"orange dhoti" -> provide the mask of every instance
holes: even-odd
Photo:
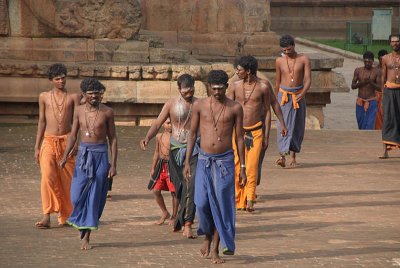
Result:
[[[380,91],[376,91],[376,93],[378,108],[376,115],[375,124],[375,130],[380,130],[382,129],[383,121],[383,117],[382,100],[382,92]]]
[[[41,148],[40,155],[41,185],[41,194],[43,214],[55,213],[59,213],[58,220],[59,224],[65,224],[73,209],[70,197],[70,190],[73,172],[75,165],[75,159],[69,156],[64,168],[60,168],[58,164],[64,153],[67,140],[67,135],[57,136],[45,134]]]
[[[245,209],[247,205],[247,201],[256,202],[256,189],[258,173],[259,161],[260,155],[262,148],[263,132],[262,128],[264,123],[259,122],[252,126],[243,128],[245,133],[244,139],[245,145],[245,161],[246,167],[247,183],[244,188],[240,188],[239,183],[240,166],[236,144],[234,139],[233,143],[233,147],[235,154],[235,189],[236,205],[236,209]]]

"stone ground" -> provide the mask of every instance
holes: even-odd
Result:
[[[227,257],[225,267],[400,267],[400,183],[397,169],[400,161],[400,151],[393,152],[393,158],[379,161],[377,157],[381,152],[380,131],[356,131],[354,108],[356,90],[349,93],[332,93],[332,102],[325,110],[325,130],[307,130],[299,161],[303,164],[298,169],[283,169],[273,166],[276,155],[276,131],[272,133],[271,144],[264,163],[262,183],[258,189],[259,201],[253,214],[237,213],[236,255]],[[37,126],[29,125],[2,125],[0,127],[2,141],[0,148],[0,202],[2,206],[0,212],[0,267],[66,267],[77,266],[100,267],[208,267],[211,260],[198,257],[202,238],[187,241],[180,233],[172,233],[169,225],[157,226],[152,223],[159,218],[159,210],[151,193],[147,190],[148,176],[154,142],[145,153],[138,152],[137,145],[140,137],[144,136],[147,127],[118,127],[119,147],[119,175],[114,179],[113,200],[107,203],[99,230],[92,234],[93,250],[84,252],[79,249],[78,232],[72,228],[59,228],[55,226],[48,230],[36,230],[33,223],[41,217],[40,188],[40,174],[33,160],[33,148]],[[361,61],[345,59],[344,67],[335,70],[343,73],[349,85],[352,79],[354,68],[362,65]],[[297,44],[298,52],[316,52],[326,53]],[[166,203],[170,208],[170,197],[165,193]]]
[[[237,215],[236,255],[227,257],[223,267],[387,267],[400,266],[400,183],[398,173],[400,151],[393,153],[394,158],[379,161],[377,157],[381,152],[380,135],[379,131],[327,130],[311,130],[306,132],[302,155],[298,158],[302,165],[296,169],[283,169],[273,166],[277,151],[274,130],[271,144],[263,169],[262,185],[258,188],[259,201],[253,214],[242,212]],[[113,200],[107,203],[99,230],[94,232],[92,238],[93,250],[81,252],[77,231],[70,227],[39,230],[34,228],[34,222],[41,217],[40,180],[38,168],[33,160],[33,148],[37,126],[0,125],[3,140],[0,149],[0,202],[2,206],[0,213],[0,267],[69,267],[73,266],[108,267],[208,267],[211,260],[198,257],[202,238],[191,240],[184,239],[181,233],[172,233],[169,225],[157,226],[152,223],[159,218],[159,210],[151,193],[147,189],[149,168],[154,144],[144,153],[138,151],[138,142],[148,129],[144,127],[118,127],[119,147],[119,175],[114,179]],[[167,204],[170,208],[170,197],[165,193]],[[52,223],[57,225],[55,216]]]

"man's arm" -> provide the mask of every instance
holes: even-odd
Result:
[[[156,142],[155,149],[153,157],[153,161],[150,175],[152,176],[155,170],[159,157],[159,139],[160,139],[159,135],[156,135],[156,139],[155,140]]]
[[[281,73],[279,61],[279,57],[277,60],[276,58],[275,67],[275,71],[276,69],[275,76],[275,93],[277,97],[279,90],[281,82]]]
[[[194,148],[197,136],[199,126],[200,122],[200,112],[199,103],[202,101],[197,101],[193,103],[191,122],[191,126],[187,139],[187,147],[184,165],[183,174],[186,179],[190,178],[192,174],[191,173],[191,172],[195,172],[190,170],[190,159],[192,155]]]
[[[39,164],[39,160],[40,148],[41,142],[44,135],[45,130],[46,126],[45,109],[45,104],[44,97],[45,99],[44,93],[41,93],[39,96],[39,117],[37,134],[36,139],[35,148],[35,152],[34,156],[37,163]]]
[[[68,138],[66,148],[64,152],[64,154],[59,164],[63,168],[65,164],[69,155],[71,152],[75,144],[77,139],[77,135],[79,130],[79,118],[78,113],[79,107],[76,107],[74,111],[73,120],[73,122],[71,132]]]
[[[299,101],[304,98],[304,97],[310,88],[311,84],[311,65],[310,60],[307,55],[303,55],[304,59],[304,68],[303,85],[303,89],[301,93],[297,95],[296,96],[297,101]]]
[[[142,150],[145,150],[148,143],[157,133],[169,116],[170,115],[170,111],[172,100],[169,100],[163,107],[161,112],[157,118],[152,124],[145,137],[145,138],[140,141],[140,146]]]
[[[227,94],[225,95],[232,100],[235,100],[235,82],[233,82],[229,88],[229,90]]]
[[[353,78],[352,80],[351,87],[353,90],[359,88],[360,85],[358,77],[358,68],[356,68],[354,72]]]
[[[117,139],[115,125],[114,118],[114,114],[112,109],[110,109],[107,114],[108,114],[107,121],[107,133],[111,154],[111,165],[108,174],[108,178],[112,178],[117,175],[117,169],[116,171],[117,165],[117,154],[118,150],[117,145]]]
[[[387,67],[386,63],[387,55],[385,55],[382,60],[382,64],[381,79],[381,87],[382,93],[384,89],[384,85],[387,79]]]
[[[238,156],[240,165],[239,184],[241,188],[245,187],[247,180],[245,164],[245,152],[244,143],[243,122],[243,110],[242,106],[238,103],[235,108],[235,129],[236,139],[235,139],[238,151]]]
[[[275,95],[272,95],[270,101],[271,101],[271,105],[274,112],[281,125],[281,131],[280,133],[283,137],[287,135],[288,131],[284,120],[282,111],[279,103],[277,100]]]
[[[377,67],[373,67],[374,69],[373,68],[373,72],[375,75],[375,79],[372,80],[372,79],[369,81],[372,86],[373,86],[375,90],[380,90],[381,84],[380,79],[381,81],[380,74],[380,73]]]

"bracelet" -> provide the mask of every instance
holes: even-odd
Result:
[[[246,165],[242,164],[241,163],[240,168],[246,168]]]

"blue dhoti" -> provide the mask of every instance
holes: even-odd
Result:
[[[278,94],[278,101],[280,102],[284,120],[288,131],[287,136],[283,137],[279,134],[281,130],[281,125],[279,121],[277,121],[277,131],[278,147],[280,154],[284,155],[289,153],[290,150],[296,153],[300,152],[305,130],[306,108],[306,102],[304,97],[298,102],[293,100],[297,97],[296,96],[300,91],[304,87],[302,86],[292,88],[288,88],[281,85],[280,90]]]
[[[107,144],[91,144],[82,142],[79,147],[79,151],[71,186],[71,199],[73,206],[73,211],[67,223],[80,230],[88,229],[92,230],[96,230],[99,224],[99,220],[105,206],[108,187],[108,174],[109,168]]]
[[[356,117],[358,125],[359,130],[371,130],[375,129],[375,126],[376,114],[378,110],[378,103],[376,99],[376,97],[369,99],[363,99],[359,97],[357,98],[356,107]]]
[[[200,150],[197,164],[195,186],[195,201],[198,218],[198,235],[213,235],[216,227],[219,234],[224,254],[233,254],[235,250],[235,245],[234,241],[235,235],[235,176],[234,155],[232,149],[222,154],[208,154]]]

